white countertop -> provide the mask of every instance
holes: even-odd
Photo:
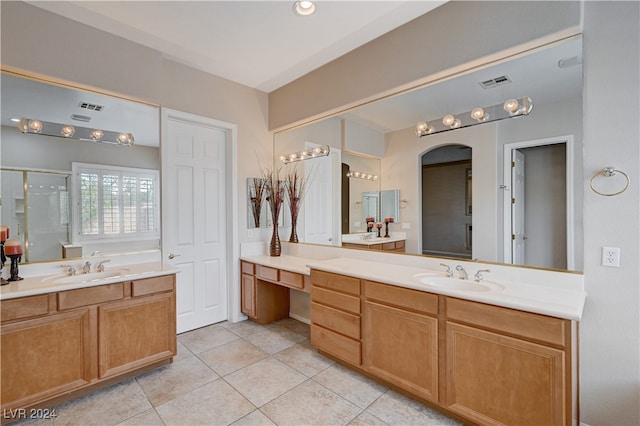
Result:
[[[500,281],[485,277],[485,282],[499,288],[483,292],[451,289],[428,286],[416,280],[413,275],[432,272],[440,276],[445,276],[442,270],[431,270],[424,268],[383,263],[350,258],[335,258],[327,260],[312,260],[307,264],[310,268],[399,286],[407,288],[505,307],[572,320],[580,321],[586,298],[586,292],[565,288],[559,285],[547,285],[543,283],[539,285]],[[471,271],[468,271],[472,280]]]
[[[287,255],[276,256],[260,255],[255,255],[253,256],[242,256],[241,260],[274,268],[280,269],[305,275],[310,275],[310,269],[307,264],[314,261],[314,259],[300,257]]]
[[[4,300],[27,296],[56,292],[133,280],[176,274],[179,270],[172,266],[158,262],[145,262],[132,264],[114,265],[105,264],[105,273],[92,272],[87,274],[78,274],[72,278],[63,273],[35,276],[28,276],[19,281],[11,282],[7,285],[0,287],[0,300]],[[71,282],[59,282],[66,280],[78,280]]]
[[[342,244],[354,244],[365,245],[370,246],[371,245],[387,243],[407,240],[403,237],[391,237],[374,237],[367,239],[359,238],[361,237],[355,238],[346,239],[345,240],[343,236]]]

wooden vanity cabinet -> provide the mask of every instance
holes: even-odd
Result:
[[[264,280],[269,279],[278,282],[280,277],[280,271],[276,269],[263,267],[249,262],[241,261],[241,311],[254,321],[261,324],[266,324],[289,316],[289,288],[284,286]]]
[[[361,244],[345,242],[342,243],[342,247],[351,249],[370,250],[376,250],[381,251],[392,252],[405,253],[405,239],[400,241],[388,242],[384,243],[370,244]]]
[[[443,403],[447,409],[481,424],[546,425],[572,425],[572,412],[571,321],[453,298],[446,298],[446,397]]]
[[[438,299],[437,295],[369,281],[364,281],[364,324],[363,328],[364,358],[363,366],[369,372],[422,398],[436,402],[438,398]]]
[[[311,295],[311,343],[319,349],[357,367],[362,364],[361,335],[361,322],[360,279],[320,271],[312,270],[311,275],[312,288]]]
[[[170,362],[176,353],[175,274],[136,281],[110,284],[0,301],[2,320],[0,327],[1,364],[0,369],[1,382],[0,403],[4,411],[41,406],[52,400],[58,403],[81,392],[92,390],[160,364]],[[3,417],[2,422],[13,420]]]

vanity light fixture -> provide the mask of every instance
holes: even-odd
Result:
[[[21,118],[18,123],[18,127],[21,132],[27,134],[35,134],[87,141],[113,144],[121,146],[131,146],[134,142],[134,136],[130,133],[109,131],[75,126],[25,118]]]
[[[354,171],[350,171],[345,175],[350,178],[355,178],[373,181],[376,181],[379,177],[376,175]]]
[[[427,122],[419,122],[416,126],[416,135],[420,137],[471,126],[515,117],[528,115],[533,110],[533,101],[528,97],[524,97],[520,99],[510,99],[502,103],[487,107],[477,107],[468,112],[455,115],[451,114],[446,114],[442,119],[434,120]]]
[[[288,154],[284,154],[280,156],[280,160],[285,164],[293,162],[301,161],[329,155],[330,151],[330,147],[326,145],[324,146],[319,146],[314,148]]]
[[[300,16],[308,16],[313,14],[316,10],[316,6],[314,2],[307,0],[299,0],[294,2],[293,9],[294,13]]]

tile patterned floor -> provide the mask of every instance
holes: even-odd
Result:
[[[172,364],[56,407],[57,417],[53,420],[16,422],[19,426],[44,425],[309,425],[455,425],[459,423],[417,402],[407,398],[318,354],[309,344],[309,326],[292,318],[264,326],[247,321],[236,323],[221,323],[179,335],[177,356]]]

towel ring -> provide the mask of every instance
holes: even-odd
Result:
[[[624,172],[620,170],[618,170],[613,167],[607,167],[602,170],[596,173],[591,177],[590,182],[590,187],[592,191],[599,195],[606,196],[615,196],[620,194],[627,190],[630,184],[630,179],[628,175]],[[612,177],[617,173],[619,173],[625,177],[626,183],[624,187],[619,191],[612,193],[607,193],[601,192],[595,189],[593,185],[594,179],[600,175],[607,177]]]

